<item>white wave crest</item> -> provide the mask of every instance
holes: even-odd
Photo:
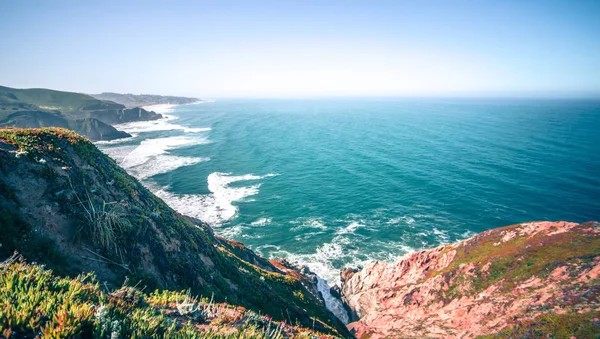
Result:
[[[264,176],[254,175],[250,174],[238,176],[233,176],[229,173],[224,173],[216,172],[210,174],[207,179],[208,183],[208,189],[212,192],[206,195],[198,194],[176,194],[169,192],[165,189],[160,189],[154,193],[167,202],[173,208],[179,212],[186,215],[197,218],[213,226],[219,226],[224,222],[233,218],[237,214],[238,208],[232,203],[242,201],[247,197],[257,194],[262,183],[257,183],[252,185],[240,187],[230,187],[230,183],[241,181],[252,181],[264,179],[278,174],[268,174]]]
[[[366,226],[364,224],[354,221],[347,226],[337,231],[336,234],[340,235],[347,234],[353,234],[358,228]]]
[[[169,155],[168,151],[174,149],[187,146],[208,143],[207,138],[198,137],[176,136],[164,138],[150,139],[142,141],[140,145],[136,146],[131,145],[116,147],[107,147],[102,150],[110,156],[132,175],[140,180],[146,179],[155,175],[170,172],[180,167],[193,165],[200,162],[210,160],[209,158],[195,157],[188,157]]]
[[[137,145],[126,145],[128,146],[110,147],[99,147],[102,151],[113,159],[118,163],[119,163],[124,160],[127,156],[129,154],[133,151],[139,146]]]
[[[130,137],[122,138],[111,140],[105,140],[95,141],[94,144],[99,145],[107,145],[118,144],[130,141],[136,138],[137,138],[138,134],[134,133],[130,133],[131,135]]]
[[[207,127],[193,128],[184,126],[177,124],[171,122],[177,118],[171,116],[166,116],[165,118],[156,120],[131,122],[122,124],[119,124],[112,126],[119,130],[122,130],[131,134],[136,133],[150,132],[159,131],[166,131],[181,130],[187,133],[196,133],[208,131],[212,129]]]
[[[314,217],[300,217],[290,222],[290,223],[298,225],[298,226],[293,227],[289,230],[294,231],[298,231],[304,229],[310,228],[315,229],[326,230],[327,228],[322,218]]]
[[[145,163],[153,157],[166,153],[170,150],[187,146],[204,144],[209,143],[207,139],[201,137],[176,136],[172,137],[151,139],[147,139],[141,142],[142,143],[126,156],[120,163],[121,166],[126,169],[134,167]]]
[[[205,161],[209,161],[211,158],[193,157],[186,157],[166,155],[158,155],[151,160],[135,167],[129,168],[128,171],[134,176],[140,180],[146,179],[158,174],[167,173],[179,168],[196,164]]]
[[[397,217],[389,219],[387,222],[388,225],[399,224],[403,222],[409,225],[412,225],[415,221],[415,219],[411,217],[403,216],[399,217]]]
[[[175,104],[154,104],[156,105],[151,105],[143,106],[142,108],[148,111],[154,111],[154,112],[163,114],[172,112],[177,105]]]
[[[272,219],[270,218],[260,218],[250,224],[253,226],[264,226],[271,223],[272,221]]]

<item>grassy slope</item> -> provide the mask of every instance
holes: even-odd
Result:
[[[475,268],[473,275],[467,278],[471,287],[466,295],[472,296],[481,292],[491,285],[497,282],[502,282],[502,292],[509,292],[519,284],[533,277],[546,278],[557,267],[575,263],[579,270],[589,269],[595,258],[600,257],[600,238],[585,231],[589,224],[583,224],[575,229],[578,231],[566,232],[548,236],[541,232],[532,237],[516,236],[507,242],[502,242],[503,232],[509,231],[518,226],[508,226],[485,232],[466,241],[456,248],[457,253],[452,263],[441,271],[430,271],[428,279],[441,274],[449,279],[459,267],[469,264],[473,264]],[[451,286],[447,297],[451,299],[465,295],[454,287],[465,283],[454,279],[455,285]],[[442,254],[452,249],[448,246]],[[591,286],[598,282],[591,282]],[[565,284],[572,283],[567,280]]]
[[[510,295],[511,291],[527,281],[537,277],[543,281],[558,267],[569,267],[569,278],[561,281],[562,289],[577,292],[565,300],[548,300],[542,308],[531,308],[521,317],[513,319],[511,327],[505,329],[494,335],[480,337],[488,338],[599,338],[600,316],[599,306],[600,282],[596,279],[578,282],[574,279],[581,272],[592,268],[600,254],[600,238],[587,230],[600,225],[592,222],[580,225],[572,231],[551,235],[540,233],[532,237],[517,236],[506,242],[501,241],[505,233],[509,232],[520,225],[508,226],[485,232],[465,242],[456,248],[457,253],[450,265],[441,271],[430,271],[429,279],[442,274],[448,282],[460,267],[466,265],[473,265],[474,270],[471,274],[457,278],[442,298],[445,303],[464,296],[474,296],[496,283],[501,283],[501,288],[494,293]],[[534,312],[542,314],[532,319],[526,318]],[[460,290],[459,286],[471,285],[468,291]],[[562,309],[563,315],[548,311]]]
[[[215,238],[208,226],[201,223],[195,225],[175,212],[128,174],[86,139],[70,131],[62,129],[46,128],[42,129],[0,129],[0,138],[27,153],[15,158],[14,152],[0,150],[0,212],[2,219],[0,232],[4,235],[0,255],[6,257],[16,248],[28,259],[44,263],[60,274],[72,275],[88,271],[95,271],[100,279],[116,287],[127,277],[131,281],[151,289],[158,288],[176,289],[189,288],[195,295],[214,296],[216,300],[247,307],[277,319],[314,327],[322,331],[335,333],[334,327],[345,333],[345,327],[336,322],[305,286],[305,282],[293,275],[284,273],[247,250],[232,252],[230,243]],[[107,210],[107,216],[115,219],[109,232],[85,219],[92,205],[96,211]]]
[[[81,275],[74,278],[61,278],[40,266],[26,264],[20,257],[13,257],[0,264],[0,335],[6,338],[29,337],[40,335],[45,338],[95,337],[102,338],[280,338],[325,338],[326,336],[308,329],[276,321],[244,308],[189,298],[186,292],[155,291],[151,293],[144,293],[135,287],[125,286],[110,293],[103,289],[92,274]]]
[[[45,89],[18,89],[0,86],[0,121],[7,118],[12,113],[23,111],[43,111],[47,112],[54,111],[61,112],[66,118],[77,119],[95,118],[107,124],[114,124],[132,121],[157,119],[162,116],[138,108],[134,109],[126,109],[124,105],[118,104],[112,101],[100,100],[86,94]]]
[[[80,110],[87,106],[101,103],[101,100],[96,99],[88,95],[84,94],[46,89],[18,89],[0,86],[0,95],[5,94],[12,94],[17,99],[16,101],[27,103],[38,107],[45,110],[57,110],[68,114],[68,113]],[[122,105],[112,104],[117,107]]]
[[[18,89],[0,86],[0,125],[25,128],[38,127],[58,127],[69,128],[94,140],[110,140],[129,136],[115,129],[110,125],[124,122],[159,119],[161,116],[153,112],[149,112],[139,108],[127,109],[122,105],[110,101],[100,100],[85,94],[44,89]]]

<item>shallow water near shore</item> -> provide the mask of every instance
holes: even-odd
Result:
[[[487,229],[532,220],[565,220],[581,222],[600,218],[600,102],[585,100],[349,99],[257,100],[226,100],[162,108],[168,119],[115,126],[131,133],[135,137],[97,145],[179,212],[207,221],[220,235],[238,240],[266,257],[284,257],[308,266],[331,284],[338,283],[339,269],[373,260],[394,260],[406,253],[464,239]]]

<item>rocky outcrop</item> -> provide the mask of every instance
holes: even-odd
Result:
[[[69,127],[76,132],[81,135],[85,136],[92,141],[104,141],[117,139],[131,137],[129,133],[115,129],[114,127],[96,119],[92,118],[88,118],[84,119],[72,120],[69,123]]]
[[[407,255],[396,263],[373,262],[359,271],[351,269],[342,272],[342,298],[352,310],[355,317],[348,327],[357,337],[382,338],[431,338],[472,337],[488,335],[535,338],[551,334],[555,337],[593,338],[600,330],[600,279],[600,225],[594,221],[582,224],[566,222],[531,222],[487,231],[465,241]]]
[[[162,119],[164,117],[160,114],[137,107],[135,108],[125,108],[121,107],[116,109],[96,110],[82,110],[72,113],[74,115],[95,118],[107,124],[118,124],[139,121],[146,121]]]

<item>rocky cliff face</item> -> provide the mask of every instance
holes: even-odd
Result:
[[[135,108],[127,108],[107,109],[103,110],[101,109],[95,110],[86,108],[79,111],[72,115],[83,116],[96,119],[108,124],[118,124],[137,121],[145,121],[163,119],[162,115],[152,111],[148,111],[142,108],[137,107]]]
[[[354,314],[354,321],[349,326],[358,338],[438,338],[486,336],[540,338],[550,334],[554,337],[567,338],[594,338],[600,331],[600,224],[593,222],[581,224],[565,222],[532,222],[486,231],[468,240],[408,255],[396,263],[374,262],[360,270],[348,269],[342,272],[342,298]]]

